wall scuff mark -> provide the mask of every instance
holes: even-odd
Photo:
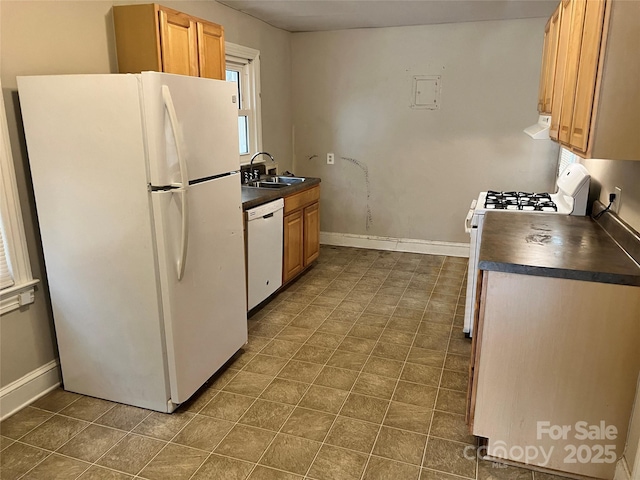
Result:
[[[308,160],[313,160],[313,159],[318,157],[319,156],[315,154],[310,156],[309,155]]]
[[[356,159],[347,157],[339,157],[345,161],[354,164],[362,170],[364,174],[367,194],[366,219],[366,229],[368,232],[373,221],[372,215],[369,202],[370,202],[370,184],[369,173],[368,168],[366,164]]]

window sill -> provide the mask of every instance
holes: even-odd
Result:
[[[0,316],[19,308],[22,306],[33,303],[35,298],[34,293],[34,287],[39,281],[37,278],[0,291]]]

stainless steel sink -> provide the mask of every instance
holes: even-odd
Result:
[[[258,181],[250,182],[244,185],[247,186],[257,188],[283,188],[295,184],[300,183],[305,181],[305,178],[300,177],[278,176],[269,176],[271,177],[266,177]]]
[[[284,183],[280,183],[261,181],[257,181],[255,182],[251,182],[246,184],[245,186],[257,188],[282,188],[292,185],[290,184]]]

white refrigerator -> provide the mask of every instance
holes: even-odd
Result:
[[[18,88],[65,390],[169,413],[201,387],[247,340],[245,268],[238,141],[236,87],[230,82],[150,72],[140,74],[71,75],[18,77]]]

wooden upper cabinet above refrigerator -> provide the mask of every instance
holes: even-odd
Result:
[[[119,73],[137,73],[143,71],[156,71],[225,80],[225,61],[224,30],[222,26],[155,4],[113,6],[113,10]]]
[[[637,129],[640,124],[640,90],[637,85],[640,74],[640,57],[634,53],[640,43],[640,2],[617,0],[563,0],[560,5],[561,13],[558,46],[552,97],[550,137],[581,157],[629,160],[640,160],[640,136]]]
[[[541,72],[538,107],[539,114],[551,114],[551,109],[556,70],[556,64],[559,40],[561,12],[562,10],[560,4],[549,20],[545,28],[544,38],[543,57]]]

